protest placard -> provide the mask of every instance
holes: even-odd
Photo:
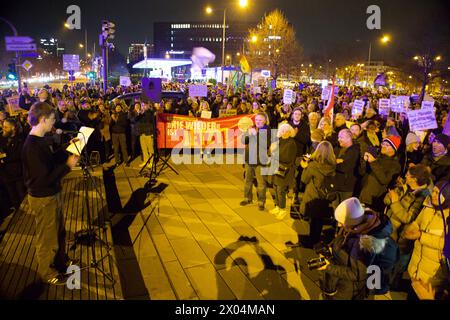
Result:
[[[208,89],[207,85],[190,85],[189,88],[189,96],[192,97],[207,97]]]
[[[125,76],[120,76],[120,84],[121,86],[125,86],[127,87],[131,85],[131,81],[129,77]]]
[[[364,105],[364,101],[362,100],[355,100],[353,103],[352,111],[352,115],[359,115],[363,113]]]
[[[408,96],[397,96],[391,95],[390,102],[390,106],[392,111],[398,113],[407,112],[408,109],[410,104],[410,97]]]
[[[329,98],[331,87],[327,86],[325,86],[322,90],[321,99],[324,100],[328,100]]]
[[[211,111],[205,111],[205,110],[201,112],[201,114],[200,118],[207,119],[211,119],[212,113]]]
[[[283,103],[286,104],[291,104],[295,101],[294,100],[293,90],[289,89],[284,89],[283,99]]]
[[[429,109],[434,110],[434,101],[422,101],[421,108],[422,109]]]
[[[382,115],[388,115],[390,111],[390,99],[379,99],[379,105],[378,103],[379,110],[379,114]]]
[[[434,110],[428,109],[421,109],[419,110],[413,110],[407,112],[410,129],[410,131],[426,130],[431,129],[437,129],[437,123]]]

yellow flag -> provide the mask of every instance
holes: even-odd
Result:
[[[245,56],[242,56],[240,60],[240,66],[243,73],[250,73],[251,71],[250,65],[249,64]]]

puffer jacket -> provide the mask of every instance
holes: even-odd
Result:
[[[422,232],[420,238],[415,241],[411,260],[408,267],[408,273],[412,279],[421,280],[425,283],[431,283],[433,287],[437,287],[446,280],[440,272],[440,268],[443,257],[443,251],[445,238],[443,221],[449,217],[449,209],[444,209],[444,217],[439,209],[435,209],[431,204],[427,203],[424,207],[417,218],[413,223],[417,225],[420,231]]]
[[[405,185],[401,188],[394,189],[399,196],[399,201],[397,201],[392,203],[388,193],[384,199],[384,203],[387,205],[385,213],[390,219],[393,227],[393,231],[392,236],[393,240],[397,242],[402,253],[410,253],[412,250],[412,241],[404,238],[400,236],[405,225],[409,224],[416,219],[422,208],[424,200],[431,194],[432,186],[428,186],[415,190],[411,190]]]
[[[311,208],[311,203],[314,203],[313,207],[319,209],[325,206],[321,203],[325,200],[320,201],[319,196],[318,188],[321,186],[325,176],[330,176],[335,174],[336,167],[334,166],[321,164],[313,160],[309,164],[303,171],[301,176],[301,180],[305,185],[305,191],[299,209],[301,214],[306,214],[310,215],[314,212],[307,212],[306,208]],[[310,209],[314,211],[314,208]]]
[[[360,201],[368,206],[376,204],[380,199],[387,191],[388,185],[393,181],[394,177],[400,173],[401,169],[398,157],[389,157],[382,155],[375,161],[367,164],[371,172],[364,176],[362,184],[362,190],[360,196]],[[382,203],[383,198],[381,198]]]
[[[331,243],[333,257],[331,263],[325,271],[324,278],[329,283],[323,283],[322,289],[330,290],[334,286],[335,292],[327,297],[338,300],[363,299],[368,295],[367,287],[368,266],[373,265],[379,265],[383,271],[381,285],[383,286],[378,290],[380,294],[389,290],[388,280],[383,277],[391,272],[398,258],[398,252],[396,244],[390,237],[392,230],[392,224],[388,218],[366,208],[365,214],[367,218],[365,222],[355,227],[350,230],[344,231]]]

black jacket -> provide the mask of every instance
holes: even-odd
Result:
[[[261,129],[258,130],[257,135],[250,135],[247,131],[242,137],[242,142],[245,146],[245,163],[253,165],[268,165],[268,157],[269,149],[271,142],[271,132],[270,128],[265,124]]]
[[[434,160],[431,154],[427,154],[424,158],[421,163],[431,167],[432,173],[435,178],[434,181],[439,181],[445,179],[447,180],[450,179],[450,155],[446,155],[442,157],[437,161]]]
[[[125,134],[126,132],[127,125],[128,123],[127,114],[123,112],[117,113],[118,117],[116,121],[115,120],[111,118],[111,123],[110,125],[112,134],[113,133],[118,133]]]
[[[36,197],[46,197],[55,195],[61,191],[61,181],[64,176],[65,175],[70,172],[70,167],[67,166],[65,162],[67,156],[63,156],[63,152],[57,153],[53,153],[50,148],[44,137],[38,137],[29,134],[25,141],[22,152],[24,181],[30,195]]]
[[[0,153],[5,153],[6,157],[0,160],[0,176],[3,181],[7,183],[13,181],[23,179],[22,170],[22,158],[21,153],[23,146],[23,139],[19,136],[15,136],[10,138],[6,138],[0,135]]]
[[[360,147],[358,144],[354,144],[346,149],[341,148],[337,148],[335,152],[336,158],[340,158],[344,161],[336,166],[336,181],[338,182],[337,189],[338,191],[347,192],[353,192],[359,174],[360,160]]]
[[[295,137],[294,137],[297,147],[297,152],[296,156],[299,157],[303,156],[306,153],[307,147],[311,144],[310,129],[309,125],[303,118],[297,126],[292,120],[288,123],[295,129],[297,129],[297,133]]]
[[[377,290],[377,294],[381,294],[386,293],[389,289],[389,274],[391,273],[398,258],[398,248],[396,244],[390,237],[392,231],[392,227],[391,223],[387,217],[383,215],[382,216],[370,210],[366,210],[365,214],[367,218],[366,221],[350,230],[341,230],[341,232],[331,244],[332,252],[332,258],[331,263],[325,271],[324,277],[322,281],[322,289],[327,292],[337,291],[331,298],[338,300],[364,299],[368,294],[367,281],[368,276],[372,274],[368,268],[370,266],[379,266],[381,270],[381,288]]]

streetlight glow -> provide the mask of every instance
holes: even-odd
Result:
[[[213,9],[212,8],[208,6],[208,8],[207,6],[205,10],[207,14],[211,14],[213,11]]]
[[[80,43],[79,46],[80,48],[84,48],[84,45]]]
[[[385,35],[381,38],[381,42],[384,44],[388,43],[391,39],[389,35]]]
[[[417,56],[416,55],[413,59],[417,61],[418,59],[419,61],[419,57]]]
[[[70,28],[69,24],[67,22],[65,23],[64,24],[65,29],[66,28]]]
[[[248,5],[248,0],[239,0],[239,6],[242,8],[246,8]]]
[[[255,35],[253,35],[251,39],[252,44],[253,43],[256,43],[258,39],[259,38]]]
[[[436,61],[440,61],[442,59],[441,56],[437,56],[435,59]]]

